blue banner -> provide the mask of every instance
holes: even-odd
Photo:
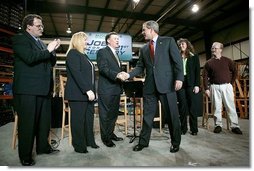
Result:
[[[106,46],[105,37],[108,33],[94,32],[86,32],[86,33],[88,36],[88,40],[86,52],[89,58],[94,61],[96,60],[97,51],[100,49],[105,47]],[[118,34],[119,36],[119,46],[116,50],[116,52],[118,55],[121,61],[128,61],[132,59],[132,39],[130,35],[122,34]]]

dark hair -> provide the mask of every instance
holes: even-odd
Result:
[[[112,36],[110,35],[117,35],[119,34],[115,32],[111,32],[106,35],[105,40],[106,44],[108,44],[107,40]]]
[[[34,18],[36,18],[42,20],[42,17],[36,14],[29,14],[25,16],[22,22],[22,29],[25,30],[26,30],[27,26],[28,25],[33,26],[34,22],[33,24],[34,20]]]
[[[187,45],[186,51],[184,53],[187,57],[190,56],[190,53],[194,54],[195,52],[194,48],[190,41],[189,40],[184,38],[179,38],[181,39],[177,40],[177,43],[180,50],[180,44],[183,42],[185,42]]]

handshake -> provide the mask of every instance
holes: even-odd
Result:
[[[125,80],[129,79],[130,75],[126,72],[121,72],[117,74],[116,78],[120,79],[122,81],[127,81]]]

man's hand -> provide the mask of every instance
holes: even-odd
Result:
[[[124,72],[121,72],[117,74],[117,78],[121,80],[122,81],[127,81],[125,80],[129,79],[130,75],[128,73]]]
[[[205,90],[205,95],[210,98],[210,90]]]
[[[60,39],[54,39],[53,41],[48,44],[47,49],[50,53],[55,50],[59,47],[61,43]]]
[[[175,83],[175,90],[177,91],[181,89],[182,87],[183,82],[179,80],[176,80]]]
[[[93,91],[91,90],[87,91],[86,93],[88,97],[89,101],[94,101],[95,99],[95,95]]]
[[[198,86],[194,86],[193,92],[196,94],[199,92],[199,87]]]

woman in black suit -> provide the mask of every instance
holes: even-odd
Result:
[[[87,146],[91,146],[93,148],[100,148],[95,142],[93,129],[94,121],[94,102],[96,98],[95,87],[95,69],[93,64],[85,53],[85,50],[87,46],[87,35],[83,32],[77,32],[72,36],[67,54],[66,64],[67,74],[67,81],[65,89],[65,99],[69,101],[70,106],[71,110],[71,122],[72,144],[75,151],[79,153],[87,153]]]
[[[198,101],[196,100],[199,96],[200,87],[200,63],[199,58],[197,54],[194,54],[194,49],[191,43],[186,39],[181,38],[177,41],[182,59],[183,63],[184,73],[184,80],[182,88],[178,91],[177,90],[177,95],[179,104],[178,104],[180,116],[181,126],[181,130],[183,135],[186,134],[187,130],[188,130],[187,125],[187,117],[189,114],[189,123],[190,127],[191,135],[195,136],[198,132],[198,127],[197,120],[198,112],[197,108],[198,108],[203,105],[201,104],[197,104]]]

